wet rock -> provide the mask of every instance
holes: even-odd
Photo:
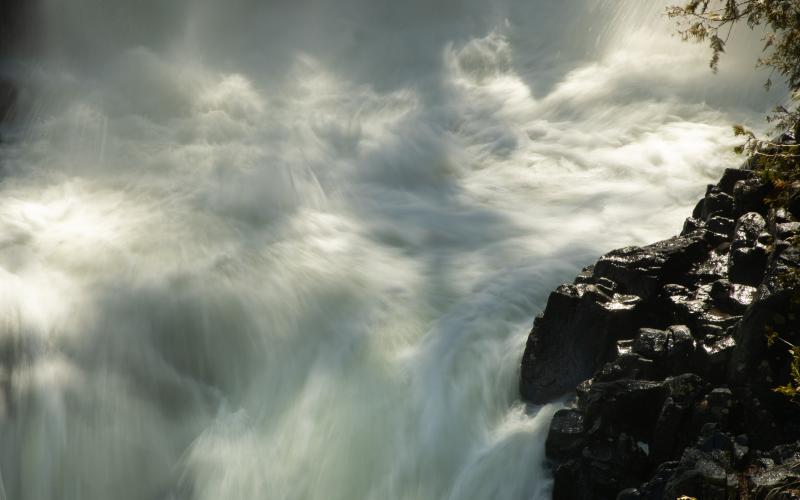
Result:
[[[734,197],[723,192],[712,192],[706,195],[701,214],[702,219],[707,221],[712,217],[717,216],[729,218],[733,218],[735,215],[734,204]]]
[[[751,171],[728,169],[717,185],[711,185],[678,236],[646,247],[629,247],[610,252],[579,276],[566,294],[572,298],[559,305],[558,297],[535,326],[526,349],[527,363],[540,362],[542,372],[554,379],[563,372],[577,384],[575,407],[556,414],[546,447],[555,469],[554,498],[672,499],[685,495],[700,499],[763,498],[800,480],[800,443],[766,452],[779,443],[800,438],[800,408],[772,390],[790,379],[790,362],[785,346],[766,346],[767,328],[800,345],[800,312],[793,308],[796,284],[791,273],[800,268],[800,250],[791,243],[800,233],[799,212],[769,209],[763,201],[772,188]],[[617,307],[634,311],[622,321],[604,319]],[[556,363],[548,363],[546,349],[537,347],[538,338],[556,352]],[[570,352],[588,347],[596,356],[590,359]]]
[[[721,279],[712,283],[711,296],[715,304],[725,311],[736,313],[743,313],[747,307],[751,304],[755,296],[756,288],[751,286],[731,283],[727,280]]]
[[[721,192],[731,195],[733,195],[735,186],[737,182],[741,182],[751,180],[756,178],[755,172],[751,170],[736,168],[726,168],[717,186]]]
[[[756,367],[761,361],[766,359],[766,340],[765,333],[768,327],[782,329],[789,337],[796,326],[796,322],[777,326],[774,319],[783,315],[790,310],[794,289],[792,282],[785,279],[789,272],[800,267],[800,249],[791,246],[783,248],[776,249],[771,258],[766,274],[753,302],[747,310],[735,331],[736,346],[731,357],[729,369],[729,378],[734,385],[759,383],[768,386],[777,385],[777,381],[768,381],[769,374],[757,371]]]
[[[705,378],[713,382],[721,382],[725,380],[728,364],[735,346],[735,341],[731,335],[724,335],[720,337],[711,337],[703,341],[702,346],[698,351],[701,355],[699,358],[699,364],[702,368],[700,371]]]
[[[623,432],[616,438],[604,440],[584,449],[580,458],[567,461],[557,467],[554,476],[553,500],[591,499],[615,499],[618,491],[640,483],[649,463],[646,453],[636,440]]]
[[[776,237],[779,239],[786,240],[790,238],[798,236],[800,233],[800,222],[786,222],[777,224],[776,229]]]
[[[590,265],[583,268],[581,272],[576,276],[573,283],[577,285],[578,284],[590,284],[594,281],[592,277],[594,269],[594,265]]]
[[[728,257],[729,245],[719,245],[708,254],[706,258],[693,266],[691,270],[687,273],[687,278],[692,284],[696,286],[709,283],[727,277],[728,269]]]
[[[680,373],[688,369],[691,363],[691,357],[695,349],[695,341],[690,332],[689,328],[683,325],[671,326],[666,330],[660,330],[648,328],[641,328],[632,346],[633,353],[655,361],[656,366],[663,375]]]
[[[728,262],[728,275],[733,282],[751,286],[757,286],[764,275],[764,267],[767,262],[767,252],[765,248],[761,246],[746,248],[739,248],[731,252]]]
[[[597,382],[578,388],[578,408],[584,412],[589,426],[602,426],[605,433],[615,434],[625,432],[643,440],[650,440],[655,420],[669,391],[663,382],[636,380],[620,380],[609,382]]]
[[[652,453],[653,459],[657,462],[665,461],[674,455],[676,450],[680,450],[685,446],[686,434],[682,431],[690,417],[691,413],[691,407],[690,403],[670,396],[666,398],[657,418],[652,439]]]
[[[731,218],[717,216],[713,216],[708,221],[705,227],[710,231],[720,234],[724,238],[723,241],[728,239],[734,229],[736,222]]]
[[[796,218],[800,218],[800,194],[796,193],[789,199],[787,208],[790,213]]]
[[[612,361],[607,363],[594,375],[593,380],[600,382],[605,382],[625,379],[646,380],[654,378],[658,372],[654,361],[630,352],[622,352],[617,358]]]
[[[734,475],[729,473],[730,465],[720,461],[710,453],[702,451],[696,448],[687,448],[678,465],[664,488],[664,498],[677,498],[687,496],[705,500],[727,500],[735,497],[739,479]]]
[[[742,214],[752,212],[759,212],[762,216],[766,214],[767,210],[763,200],[771,192],[771,187],[767,184],[762,182],[755,177],[750,179],[737,181],[734,185],[733,192],[735,203],[735,214]]]
[[[584,418],[582,413],[575,409],[562,409],[555,414],[551,422],[549,431],[545,445],[546,454],[550,457],[557,458],[576,454],[582,449],[585,441],[585,435]]]
[[[685,220],[682,230],[680,234],[682,236],[695,232],[705,227],[705,222],[701,219],[690,217]]]
[[[636,295],[646,300],[653,296],[665,279],[685,271],[706,253],[707,245],[700,233],[693,233],[688,235],[675,237],[644,247],[627,247],[610,252],[601,258],[595,265],[594,277],[606,277],[619,284],[622,291]]]
[[[755,212],[750,212],[741,216],[736,222],[733,239],[730,246],[734,249],[744,247],[752,247],[756,242],[758,237],[766,228],[766,221],[761,215]]]
[[[762,216],[755,212],[749,212],[738,219],[735,228],[729,258],[728,271],[730,282],[753,286],[758,286],[763,276],[768,254],[767,247],[759,242],[759,237],[766,228],[766,222]]]
[[[617,338],[632,337],[633,332],[625,333],[635,327],[637,309],[642,301],[638,296],[606,293],[612,286],[606,281],[602,281],[599,287],[591,284],[563,285],[550,295],[544,314],[536,318],[523,355],[520,382],[520,391],[524,399],[536,403],[547,402],[571,390],[579,383],[592,375],[611,354],[613,343]]]

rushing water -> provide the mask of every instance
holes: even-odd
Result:
[[[548,497],[549,479],[543,467],[543,441],[554,406],[524,407],[517,395],[518,365],[529,326],[551,289],[611,247],[655,240],[674,234],[705,185],[731,164],[729,124],[739,119],[755,124],[771,98],[761,93],[747,38],[737,38],[746,58],[724,60],[719,76],[708,72],[705,51],[673,39],[659,2],[582,0],[257,1],[253,0],[38,0],[29,32],[31,45],[1,66],[23,89],[0,147],[0,487],[1,500],[520,499]]]

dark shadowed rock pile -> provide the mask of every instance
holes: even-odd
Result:
[[[545,311],[536,318],[522,359],[520,390],[525,401],[543,403],[565,395],[575,395],[570,404],[554,416],[545,449],[554,471],[554,499],[675,499],[684,495],[704,500],[743,498],[800,498],[800,404],[772,390],[789,381],[791,360],[785,343],[767,343],[768,331],[798,345],[798,292],[789,276],[800,264],[800,252],[791,239],[800,235],[800,211],[770,208],[765,201],[771,190],[751,169],[727,169],[718,185],[711,185],[678,236],[644,247],[627,247],[610,252],[567,284],[551,293]]]

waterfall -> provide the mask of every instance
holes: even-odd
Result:
[[[550,417],[560,403],[528,408],[517,397],[519,362],[530,323],[553,287],[612,247],[653,241],[675,233],[705,185],[734,163],[730,124],[742,120],[755,128],[773,96],[762,93],[748,33],[733,34],[741,56],[724,58],[718,76],[709,72],[704,49],[679,42],[659,2],[579,0],[258,1],[254,0],[34,0],[24,41],[0,63],[0,76],[15,84],[17,97],[0,133],[0,500],[502,499],[548,498],[550,483],[542,451]]]

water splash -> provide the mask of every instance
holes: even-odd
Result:
[[[747,59],[727,59],[716,80],[704,69],[704,55],[671,38],[659,5],[639,2],[396,2],[254,2],[76,0],[69,3],[43,0],[38,11],[39,47],[22,54],[14,77],[25,89],[0,151],[0,350],[2,398],[0,428],[0,494],[16,499],[413,499],[546,498],[551,484],[543,467],[543,438],[555,405],[526,409],[517,398],[518,363],[531,317],[541,308],[549,290],[611,247],[654,240],[674,233],[705,184],[731,163],[729,122],[756,119],[768,98],[746,93],[759,82]]]

